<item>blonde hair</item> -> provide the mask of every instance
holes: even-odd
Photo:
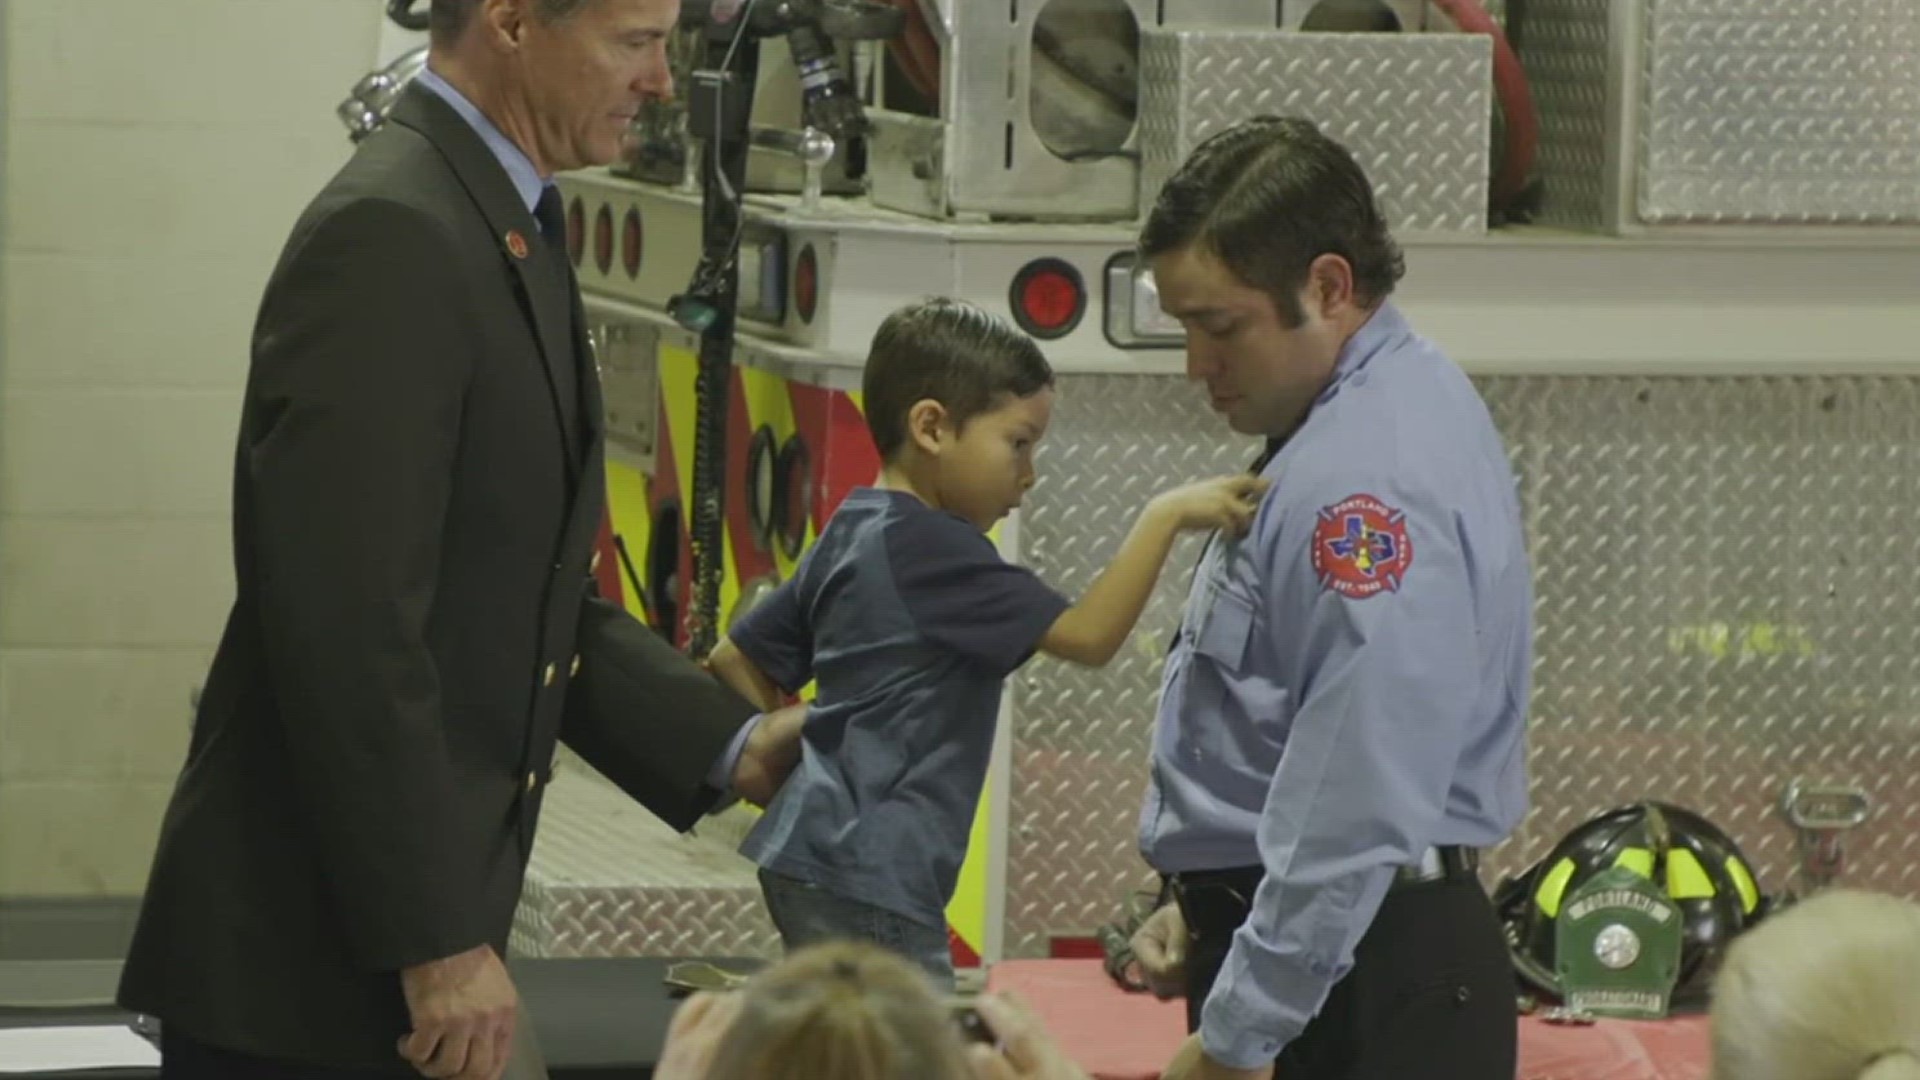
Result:
[[[1820,894],[1762,922],[1734,942],[1715,980],[1711,1010],[1714,1080],[1920,1080],[1920,905],[1879,894],[1837,888]]]
[[[801,950],[751,980],[741,991],[741,1008],[709,1068],[706,1080],[967,1080],[971,1074],[954,1017],[923,972],[902,957],[871,944],[849,941],[817,945]]]

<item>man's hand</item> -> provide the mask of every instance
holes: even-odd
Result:
[[[1196,1033],[1187,1038],[1162,1075],[1162,1080],[1272,1080],[1274,1070],[1271,1064],[1255,1069],[1235,1069],[1218,1064],[1205,1054],[1200,1035]]]
[[[399,1053],[426,1077],[464,1080],[498,1080],[509,1061],[519,1006],[518,995],[501,961],[486,944],[466,952],[402,970],[401,983],[414,1030],[399,1040]]]
[[[974,1043],[968,1046],[968,1059],[978,1080],[1087,1080],[1087,1074],[1066,1057],[1039,1019],[1022,1000],[1011,994],[983,995],[974,1002],[975,1009],[995,1038],[997,1046]]]
[[[665,1040],[660,1061],[652,1074],[657,1080],[706,1080],[715,1054],[741,1007],[741,996],[739,992],[717,994],[701,992],[687,999],[673,1015]]]
[[[1163,1001],[1185,995],[1185,964],[1188,942],[1188,930],[1178,905],[1169,903],[1150,915],[1131,938],[1130,945],[1150,990]]]
[[[801,759],[801,733],[808,706],[802,703],[765,714],[743,747],[732,778],[733,788],[746,802],[765,808]]]

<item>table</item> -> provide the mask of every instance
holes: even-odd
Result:
[[[516,958],[507,963],[544,1052],[551,1080],[644,1080],[658,1061],[669,1020],[678,1002],[662,981],[670,958]],[[0,961],[0,1027],[127,1024],[133,1016],[110,1004],[121,966],[114,961]],[[156,1070],[138,1069],[60,1075],[32,1080],[67,1080],[84,1074],[89,1080],[155,1080]],[[758,966],[760,961],[715,959],[715,963],[742,971]]]
[[[988,991],[1015,990],[1034,1008],[1070,1057],[1097,1080],[1156,1080],[1186,1035],[1184,1003],[1125,992],[1106,975],[1101,960],[1005,960],[988,972]],[[1533,1016],[1518,1019],[1518,1080],[1708,1080],[1710,1050],[1706,1017],[1695,1015],[1645,1022],[1606,1020],[1579,1026],[1549,1024]]]

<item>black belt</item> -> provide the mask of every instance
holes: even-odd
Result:
[[[1230,922],[1229,932],[1243,921],[1265,871],[1261,866],[1175,873],[1167,876],[1166,887],[1172,898],[1179,903],[1190,927]],[[1428,848],[1417,863],[1398,867],[1390,890],[1439,881],[1477,880],[1478,850],[1470,847],[1448,845]]]
[[[1416,864],[1398,867],[1394,885],[1420,884],[1439,880],[1455,880],[1476,877],[1478,868],[1478,852],[1475,848],[1453,845],[1429,847]]]

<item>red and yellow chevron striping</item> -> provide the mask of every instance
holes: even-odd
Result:
[[[778,538],[756,527],[749,481],[756,432],[777,451],[797,439],[808,457],[808,482],[797,496],[806,498],[801,549],[810,544],[849,490],[876,481],[880,464],[867,431],[858,393],[813,386],[752,368],[738,367],[734,372],[728,429],[725,549],[726,561],[718,612],[725,628],[746,586],[758,580],[785,580],[796,564]],[[608,461],[608,519],[602,530],[602,556],[597,573],[604,593],[620,599],[637,618],[672,618],[675,640],[684,645],[687,637],[680,625],[691,601],[692,566],[689,541],[697,356],[689,350],[664,344],[659,351],[660,421],[654,474],[649,476],[616,461]],[[997,796],[990,780],[975,817],[969,850],[948,915],[950,941],[957,967],[978,967],[984,954],[989,893],[990,807]],[[618,536],[647,597],[636,596],[612,542]],[[673,582],[658,580],[669,567]]]

